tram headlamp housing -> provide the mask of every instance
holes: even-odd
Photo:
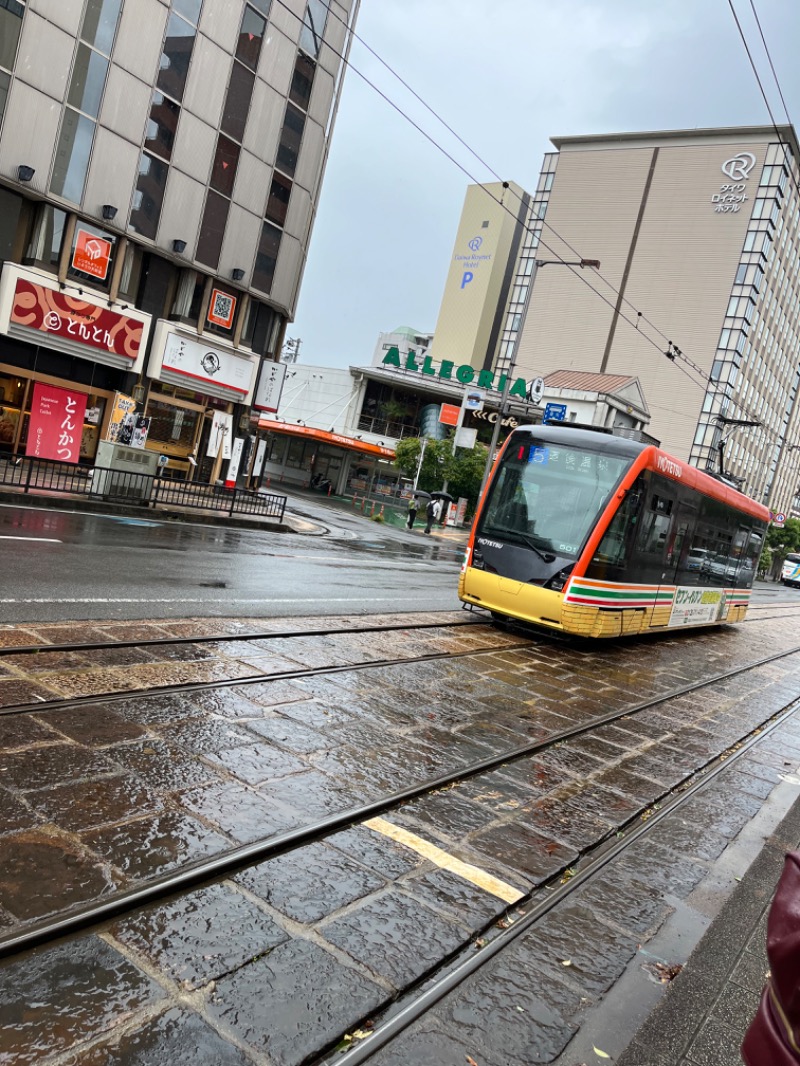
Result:
[[[561,592],[565,586],[574,567],[574,563],[563,568],[547,583],[545,587],[557,592]]]

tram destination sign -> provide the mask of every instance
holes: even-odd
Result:
[[[403,357],[398,348],[394,346],[387,350],[381,363],[384,367],[415,372],[425,376],[434,377],[444,381],[455,381],[463,385],[474,385],[478,388],[502,393],[509,379],[507,374],[496,375],[493,371],[483,370],[479,371],[467,364],[457,366],[454,361],[444,360],[435,366],[430,356],[420,356],[412,349]],[[518,378],[511,383],[508,396],[515,396],[526,402],[528,396],[528,386],[524,378]]]

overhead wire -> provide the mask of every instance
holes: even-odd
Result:
[[[459,169],[474,184],[480,186],[495,203],[510,215],[516,219],[514,212],[450,152],[365,74],[344,54],[325,41],[324,46],[340,59],[393,109],[424,137],[435,148]],[[572,273],[657,351],[663,356],[661,346],[639,328],[639,324],[628,317],[598,289],[592,285],[585,275],[569,263],[539,235],[539,245],[547,250],[559,263],[563,263]],[[349,29],[351,35],[365,46],[431,113],[484,166],[500,180],[497,174],[419,95],[353,30]],[[551,232],[579,258],[585,258],[543,218],[536,221]],[[637,311],[637,315],[667,341],[668,336],[653,323],[628,300],[623,296],[622,301]],[[302,22],[302,16],[291,9],[285,0],[274,0],[295,18]],[[323,4],[332,15],[344,25],[349,28],[347,22],[328,4]],[[616,296],[620,297],[620,291],[607,279],[599,275],[603,281]],[[675,364],[695,386],[699,385],[684,368]],[[535,235],[535,228],[526,223],[522,225],[525,232]],[[689,362],[678,348],[679,355],[685,362]],[[698,367],[693,366],[702,376],[705,372]],[[705,381],[700,387],[707,388]]]
[[[583,272],[568,263],[539,233],[537,243],[563,264],[584,284],[660,354],[666,356],[694,387],[718,393],[721,386],[669,339],[668,335],[621,293],[619,289],[598,271],[596,276],[613,292],[620,302],[636,311],[637,318],[635,322],[593,285]],[[328,43],[322,43],[393,109],[472,182],[482,188],[493,201],[516,220],[517,216],[506,203],[491,190],[385,92],[355,65],[349,57]],[[323,0],[323,7],[345,27],[351,38],[358,41],[467,151],[500,182],[500,176],[406,80],[364,40],[332,6]],[[536,237],[536,224],[548,230],[579,259],[585,257],[546,220],[537,217],[534,226],[523,222],[523,231]],[[667,351],[639,327],[643,321],[668,344]],[[739,410],[756,420],[756,416],[732,396],[727,399]],[[274,0],[301,23],[304,19],[283,0]],[[774,129],[782,143],[782,137],[767,102]],[[731,0],[728,0],[741,33],[742,29]],[[510,192],[521,203],[523,198],[508,186]],[[760,87],[761,83],[757,70],[753,64]],[[750,51],[743,35],[749,56]]]

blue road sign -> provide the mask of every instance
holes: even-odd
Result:
[[[550,421],[564,421],[567,413],[567,405],[561,404],[548,403],[545,407],[543,418],[545,422]]]

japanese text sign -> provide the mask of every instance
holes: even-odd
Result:
[[[112,249],[111,242],[83,229],[79,228],[76,233],[75,240],[75,245],[72,256],[72,267],[77,270],[103,281],[107,278]]]
[[[26,454],[33,457],[75,463],[79,460],[81,439],[87,398],[84,393],[36,382],[34,388],[26,447]]]
[[[51,334],[90,348],[106,351],[133,361],[138,357],[144,328],[141,322],[86,301],[74,298],[19,277],[16,284],[10,321],[47,334]]]

